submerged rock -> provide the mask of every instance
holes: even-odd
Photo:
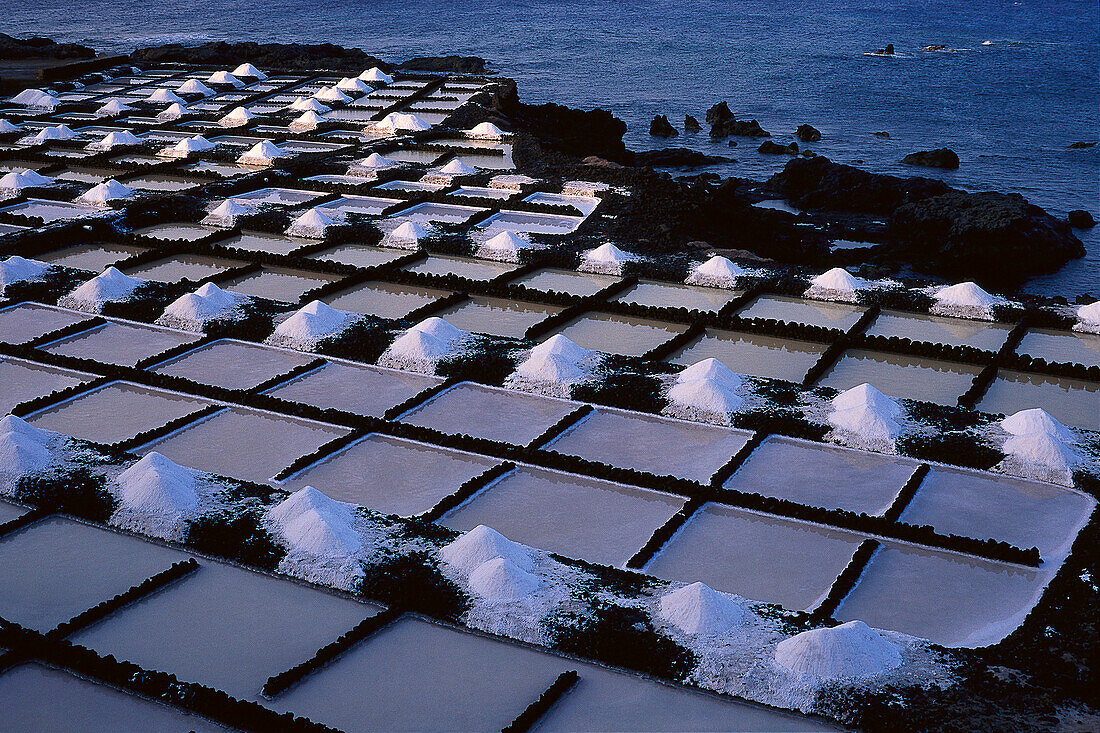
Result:
[[[809,124],[801,124],[796,131],[796,135],[801,142],[816,142],[821,140],[821,132]]]
[[[936,150],[922,151],[909,154],[904,157],[901,162],[910,165],[948,169],[957,169],[959,166],[959,159],[956,153],[948,148],[934,149]]]
[[[758,147],[758,152],[765,154],[786,154],[795,155],[799,153],[799,148],[797,142],[792,142],[785,146],[776,143],[770,140],[766,140]]]
[[[1085,229],[1092,228],[1096,223],[1093,217],[1088,211],[1082,210],[1070,210],[1067,216],[1067,223],[1072,227],[1080,229]]]
[[[649,133],[651,136],[667,138],[677,136],[679,133],[671,124],[665,115],[656,115],[650,124]]]
[[[878,137],[886,139],[892,138],[891,137],[890,133],[885,131],[877,131],[872,133],[872,135]]]
[[[693,167],[736,162],[734,159],[722,156],[715,156],[685,148],[667,148],[659,150],[639,152],[634,154],[634,164],[638,166],[667,167]]]

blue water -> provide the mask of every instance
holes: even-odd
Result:
[[[523,100],[609,108],[628,123],[627,144],[637,150],[662,145],[646,135],[652,115],[665,112],[678,126],[687,112],[700,117],[712,102],[725,98],[737,114],[756,118],[782,142],[803,121],[820,128],[825,138],[811,148],[834,159],[892,173],[914,173],[895,161],[915,150],[948,145],[961,155],[961,169],[941,174],[950,184],[967,189],[1015,191],[1059,215],[1080,207],[1100,218],[1100,149],[1066,150],[1070,141],[1097,141],[1100,104],[1100,9],[1096,0],[927,0],[923,2],[788,0],[671,0],[659,2],[483,0],[412,0],[370,1],[244,0],[17,0],[0,21],[0,31],[18,35],[37,33],[117,52],[164,42],[198,43],[208,39],[335,43],[360,47],[390,60],[445,52],[484,56],[498,72],[517,79]],[[1031,281],[1025,289],[1052,295],[1100,294],[1100,227],[1081,234],[1090,254],[1052,275]],[[747,140],[735,149],[699,136],[682,135],[672,143],[738,158],[721,173],[762,179],[782,166],[783,157],[761,156]],[[898,58],[874,58],[864,53],[893,42]],[[944,43],[956,53],[923,53],[921,46]],[[892,133],[888,141],[870,135],[879,129]]]

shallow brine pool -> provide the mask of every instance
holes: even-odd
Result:
[[[826,344],[715,329],[707,329],[704,335],[670,358],[671,363],[688,366],[708,358],[716,358],[736,373],[800,383],[813,365],[817,363],[826,348]]]
[[[555,314],[561,312],[562,307],[529,302],[474,296],[437,314],[460,330],[517,339],[523,338],[528,329]]]
[[[246,390],[251,389],[271,379],[310,362],[313,357],[295,352],[265,347],[250,343],[231,340],[219,340],[154,367],[149,371],[181,377],[200,383],[231,389]]]
[[[641,356],[687,330],[687,325],[592,311],[586,314],[557,331],[584,348],[630,356]]]
[[[841,358],[821,379],[818,384],[843,391],[867,382],[885,394],[898,398],[929,401],[944,405],[955,405],[961,395],[967,391],[982,368],[973,365],[898,354],[891,354],[851,348]]]

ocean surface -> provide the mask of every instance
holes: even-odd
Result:
[[[709,105],[724,99],[738,116],[755,118],[781,142],[789,140],[798,124],[809,123],[822,130],[823,140],[809,147],[833,159],[895,174],[922,172],[897,163],[907,152],[945,146],[957,151],[963,164],[956,172],[923,171],[964,189],[1014,191],[1060,216],[1070,209],[1086,209],[1100,219],[1100,148],[1067,150],[1072,141],[1097,141],[1100,106],[1100,6],[1096,0],[857,1],[853,0],[671,0],[656,2],[485,0],[306,1],[302,0],[15,0],[0,18],[0,31],[16,35],[41,34],[114,52],[170,42],[195,44],[210,40],[326,42],[359,47],[388,60],[452,53],[485,57],[498,73],[517,79],[522,100],[608,108],[628,123],[627,145],[637,150],[666,145],[646,134],[653,114],[666,114],[680,128],[686,113],[701,117]],[[1090,253],[1057,273],[1032,280],[1023,289],[1050,295],[1100,294],[1100,227],[1079,234]],[[784,165],[785,156],[763,156],[744,138],[735,149],[701,135],[681,135],[671,143],[738,158],[717,172],[763,179]],[[865,55],[890,43],[898,50],[895,59]],[[951,51],[922,52],[930,44],[945,44]],[[890,140],[872,136],[874,131],[889,131]]]

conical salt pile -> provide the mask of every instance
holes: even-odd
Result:
[[[1100,333],[1100,301],[1095,302],[1081,307],[1076,311],[1078,322],[1074,327],[1074,330],[1095,333]]]
[[[1038,433],[1047,434],[1067,442],[1073,441],[1074,437],[1071,431],[1064,425],[1044,410],[1040,408],[1033,408],[1019,411],[1001,420],[1000,425],[1006,432],[1017,436]]]
[[[1021,411],[1003,419],[999,425],[1012,436],[1005,441],[1002,448],[1007,458],[997,468],[1006,472],[1068,485],[1073,485],[1073,469],[1082,462],[1082,457],[1075,449],[1076,441],[1072,432],[1042,409],[1034,408]]]
[[[526,572],[530,572],[534,566],[530,550],[525,546],[510,540],[491,528],[484,525],[478,525],[441,549],[440,556],[447,564],[465,573],[471,573],[487,561],[499,558],[509,561],[512,565]]]
[[[677,376],[677,382],[681,383],[702,380],[709,381],[730,390],[736,390],[741,387],[743,381],[741,375],[733,371],[718,359],[714,358],[706,358],[686,368]]]
[[[319,114],[323,114],[331,111],[330,107],[313,98],[298,97],[294,102],[290,104],[288,108],[295,111],[311,111]]]
[[[29,106],[42,97],[47,94],[39,89],[30,88],[24,90],[10,98],[9,102],[16,105]]]
[[[591,375],[575,363],[562,356],[554,354],[531,355],[517,367],[514,373],[514,380],[523,379],[535,382],[544,382],[562,385],[573,385],[587,380]]]
[[[286,234],[290,236],[297,236],[310,238],[323,239],[327,228],[335,224],[336,220],[317,208],[312,208],[300,215],[286,230]]]
[[[347,95],[335,86],[330,87],[324,87],[313,95],[314,98],[320,100],[331,103],[342,104],[349,104],[353,99]]]
[[[477,169],[465,164],[461,159],[455,158],[437,170],[441,174],[451,176],[460,176],[471,175],[477,173]]]
[[[158,452],[154,451],[147,454],[115,479],[118,487],[116,495],[121,505],[135,513],[151,517],[174,519],[194,510],[198,504],[198,496],[196,488],[196,472],[173,462]]]
[[[184,158],[197,153],[204,152],[214,149],[216,145],[200,135],[196,135],[179,141],[179,142],[162,150],[158,155],[162,157],[180,158]]]
[[[290,129],[302,131],[314,130],[319,126],[329,121],[317,113],[312,111],[306,111],[300,116],[292,121],[289,125]]]
[[[775,653],[775,661],[779,666],[812,682],[822,682],[839,679],[873,677],[894,669],[901,665],[901,649],[861,621],[856,620],[834,627],[809,630],[784,640],[778,644]]]
[[[7,287],[13,283],[31,280],[41,277],[50,266],[46,263],[13,255],[0,262],[0,295],[2,295]]]
[[[378,360],[378,365],[423,372],[432,373],[437,363],[454,352],[459,345],[469,334],[455,327],[441,318],[430,317],[412,327],[394,341]]]
[[[417,115],[409,113],[395,113],[387,114],[376,126],[382,129],[392,131],[419,131],[431,129],[431,125]]]
[[[77,198],[75,202],[83,204],[94,205],[105,205],[111,201],[128,198],[134,195],[134,190],[112,179],[97,185]]]
[[[684,283],[712,287],[733,288],[739,279],[750,273],[725,257],[716,255],[695,267],[686,279]]]
[[[237,162],[244,164],[261,165],[268,165],[276,159],[289,156],[290,153],[281,149],[269,140],[265,140],[256,144],[237,159]]]
[[[173,103],[164,110],[157,114],[157,119],[166,120],[178,119],[184,116],[195,114],[194,111],[188,108],[181,103]]]
[[[973,282],[965,282],[954,285],[936,289],[932,294],[936,302],[931,311],[938,314],[984,319],[992,319],[992,307],[1008,302],[1004,299],[990,294]]]
[[[231,86],[235,88],[242,88],[246,85],[230,72],[222,70],[214,72],[207,78],[207,83],[216,85]]]
[[[582,348],[563,335],[557,334],[533,348],[524,361],[520,363],[513,374],[508,379],[506,386],[560,397],[569,397],[572,387],[592,378],[592,371],[599,356],[597,352]]]
[[[213,283],[206,283],[193,292],[184,294],[167,306],[163,314],[156,320],[159,324],[186,330],[200,330],[206,321],[221,317],[238,306],[245,297],[224,291]]]
[[[573,363],[579,363],[594,356],[597,352],[581,347],[567,337],[561,334],[556,334],[533,348],[530,356],[553,355],[560,356]]]
[[[497,557],[484,562],[472,571],[469,576],[469,585],[472,592],[483,599],[491,601],[511,601],[525,597],[536,591],[541,585],[538,578],[520,567],[508,559],[501,557]]]
[[[24,437],[37,444],[46,446],[58,438],[63,437],[59,433],[35,427],[20,417],[9,414],[0,419],[0,435],[14,434]]]
[[[807,297],[829,300],[835,300],[855,302],[859,291],[869,288],[870,284],[866,281],[851,275],[846,269],[835,267],[812,279],[810,287],[804,292]]]
[[[836,396],[830,403],[831,409],[827,419],[832,426],[842,432],[858,436],[863,440],[880,447],[891,445],[903,429],[897,420],[904,412],[900,405],[868,383],[863,383]]]
[[[95,112],[96,116],[105,117],[111,117],[120,115],[125,112],[133,110],[133,107],[124,103],[120,100],[116,99],[111,99],[100,107]]]
[[[377,85],[384,85],[393,83],[393,77],[387,74],[377,67],[373,67],[361,73],[358,78],[362,80],[374,83]]]
[[[49,140],[71,140],[76,138],[78,134],[63,124],[52,127],[45,128],[41,130],[31,138],[32,142],[38,143],[45,142]]]
[[[717,416],[722,424],[728,421],[728,416],[741,408],[743,400],[737,393],[742,383],[741,377],[716,359],[710,358],[697,363],[682,371],[668,390],[667,395],[670,405],[666,412],[675,416],[701,419],[707,416]],[[693,415],[694,410],[705,414],[701,416]],[[714,422],[713,418],[707,421]]]
[[[169,89],[162,88],[156,90],[145,99],[146,102],[157,103],[184,104],[185,100],[173,91]]]
[[[405,221],[389,232],[380,243],[384,246],[395,247],[406,249],[418,249],[420,240],[431,235],[431,232],[419,223],[414,221]]]
[[[9,493],[14,489],[20,478],[48,467],[52,461],[51,452],[46,446],[23,434],[15,432],[0,432],[0,493]]]
[[[120,132],[112,132],[108,134],[102,139],[86,146],[87,150],[106,151],[118,147],[123,147],[140,145],[142,141],[132,133],[128,131],[122,131]]]
[[[376,177],[378,172],[382,170],[402,165],[400,162],[389,159],[377,153],[372,153],[364,159],[355,162],[349,166],[348,175],[368,178],[372,178]]]
[[[188,94],[207,96],[213,96],[216,92],[198,79],[189,79],[180,85],[177,89],[177,93],[181,95]]]
[[[54,180],[46,177],[30,169],[25,169],[22,171],[12,171],[0,177],[0,190],[19,191],[25,188],[50,185]]]
[[[1063,441],[1053,435],[1044,433],[1032,433],[1012,437],[1005,441],[1002,450],[1006,455],[1017,461],[1040,467],[1049,472],[1071,472],[1081,461],[1081,456]]]
[[[578,271],[617,275],[622,274],[623,267],[626,263],[636,260],[635,256],[624,251],[609,242],[585,253]]]
[[[265,342],[275,345],[308,350],[313,348],[319,341],[343,331],[358,316],[354,313],[338,310],[318,300],[315,300],[300,309],[280,324]]]
[[[266,80],[268,76],[251,63],[242,63],[233,70],[232,74],[237,77],[244,77],[253,78],[262,81]]]
[[[362,545],[360,536],[354,528],[354,506],[334,500],[311,486],[306,486],[292,494],[279,504],[268,510],[266,517],[276,533],[291,550],[314,557],[328,559],[342,559],[350,557],[359,551]]]
[[[364,81],[358,78],[349,78],[345,77],[336,84],[336,88],[342,91],[358,94],[368,94],[374,89]]]
[[[219,125],[226,127],[233,127],[242,126],[247,124],[257,117],[257,116],[245,108],[238,106],[218,120]]]
[[[511,231],[505,230],[496,234],[479,245],[476,255],[478,257],[508,262],[518,262],[523,249],[532,247],[531,242]]]
[[[736,626],[740,625],[744,618],[744,611],[735,599],[723,593],[719,593],[701,582],[696,582],[662,596],[659,602],[659,615],[661,619],[677,627],[686,634],[697,635],[717,635],[726,633]]]
[[[20,131],[23,127],[12,123],[6,119],[0,118],[0,134],[7,134]]]
[[[251,213],[251,209],[240,203],[232,199],[226,199],[201,220],[201,224],[205,225],[230,228],[234,225],[237,217]]]
[[[112,266],[107,268],[103,273],[85,282],[59,301],[59,305],[79,310],[98,312],[103,303],[123,300],[129,297],[135,289],[146,281],[128,276]]]
[[[505,134],[499,127],[492,123],[488,122],[482,122],[467,131],[466,135],[471,138],[478,139],[503,139]]]

